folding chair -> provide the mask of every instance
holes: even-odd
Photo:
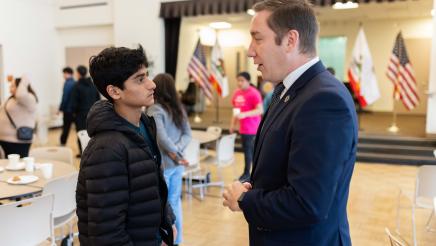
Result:
[[[406,246],[407,244],[402,242],[401,240],[392,235],[389,229],[387,228],[385,228],[385,231],[388,236],[389,240],[391,246]]]
[[[222,173],[222,169],[227,166],[234,164],[234,146],[235,146],[236,134],[226,135],[222,136],[220,140],[218,140],[216,153],[215,157],[211,157],[203,161],[204,164],[209,164],[205,166],[212,165],[216,165],[217,169],[218,177],[218,181],[212,182],[206,182],[198,184],[192,186],[193,188],[206,187],[214,186],[221,187],[221,192],[223,191],[224,185],[224,178]],[[236,171],[234,165],[233,166],[233,175],[235,176]],[[209,168],[206,169],[209,171]]]
[[[63,226],[68,223],[69,225],[69,245],[74,241],[72,237],[73,233],[73,224],[72,222],[75,217],[76,207],[75,193],[77,184],[78,176],[78,172],[71,173],[72,174],[54,179],[45,184],[42,195],[54,194],[53,220],[54,228],[58,228]],[[62,227],[61,229],[62,237],[64,236]]]
[[[87,146],[90,140],[90,138],[87,132],[87,130],[81,130],[77,132],[77,135],[81,146],[82,152],[83,154],[83,152]]]
[[[426,226],[426,230],[434,232],[436,229],[431,228],[430,224],[435,211],[433,200],[436,196],[436,166],[424,165],[419,168],[416,178],[415,187],[415,193],[412,197],[408,196],[412,203],[412,227],[413,245],[417,246],[416,229],[416,222],[415,209],[420,208],[431,209],[432,211],[427,221]],[[400,201],[401,195],[404,194],[401,189],[398,197],[396,219],[397,228],[397,233],[400,233],[400,221],[399,217]]]
[[[1,234],[0,241],[0,245],[9,245],[20,246],[37,245],[43,242],[45,242],[49,237],[51,246],[55,246],[54,232],[52,215],[54,200],[54,195],[50,194],[19,201],[0,206],[0,230]]]

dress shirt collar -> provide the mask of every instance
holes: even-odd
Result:
[[[281,98],[283,97],[288,90],[301,75],[312,66],[315,64],[319,61],[319,57],[315,57],[306,63],[302,65],[287,75],[283,82],[285,88],[282,93],[280,97]]]

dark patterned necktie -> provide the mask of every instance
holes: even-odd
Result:
[[[273,93],[271,102],[270,107],[271,108],[277,104],[280,100],[280,97],[282,93],[285,88],[283,82],[279,82],[281,83],[277,84],[275,88]]]

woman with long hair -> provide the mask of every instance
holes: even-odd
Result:
[[[0,111],[0,136],[0,145],[3,149],[6,156],[9,154],[18,154],[22,157],[27,157],[33,139],[22,140],[17,135],[17,128],[24,127],[35,128],[37,116],[37,107],[38,99],[35,92],[31,86],[28,77],[23,77],[21,78],[17,78],[10,82],[10,86],[9,88],[11,96],[2,104]]]
[[[147,114],[154,117],[156,123],[157,133],[157,140],[162,158],[162,166],[165,178],[168,188],[168,199],[176,217],[175,223],[177,230],[177,235],[175,239],[175,245],[182,243],[182,210],[181,205],[182,177],[184,170],[184,166],[188,164],[183,156],[183,152],[191,140],[191,131],[186,114],[183,109],[175,87],[175,82],[172,76],[168,74],[158,74],[153,80],[156,85],[154,96],[155,104],[151,106],[147,109]]]

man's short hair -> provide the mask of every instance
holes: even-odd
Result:
[[[63,73],[71,74],[69,75],[73,74],[73,69],[70,67],[65,67],[64,69],[63,67],[63,71],[62,69]]]
[[[79,65],[76,69],[77,72],[80,76],[82,78],[86,77],[88,70],[85,66],[81,65]]]
[[[247,72],[243,71],[243,72],[238,73],[237,77],[242,77],[246,79],[246,80],[250,82],[251,78],[250,74]]]
[[[148,67],[148,61],[144,51],[141,45],[136,49],[131,49],[124,47],[113,47],[107,48],[102,51],[96,56],[92,56],[90,59],[90,74],[99,92],[110,101],[113,101],[106,90],[108,85],[112,85],[124,90],[124,82],[132,75],[143,67]]]
[[[317,20],[311,3],[306,0],[265,0],[254,4],[253,8],[256,12],[265,11],[271,12],[271,14],[267,21],[269,27],[273,30],[276,35],[275,40],[276,44],[280,45],[285,34],[290,30],[298,30],[300,42],[299,51],[304,54],[316,54],[316,41],[319,29]]]

